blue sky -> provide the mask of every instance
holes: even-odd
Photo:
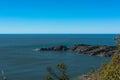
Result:
[[[112,33],[120,33],[120,0],[0,0],[0,34],[30,34],[37,34],[41,33],[46,34],[52,33],[51,34],[61,33],[75,34],[81,34],[79,33],[85,34],[92,33],[90,34],[97,33]]]

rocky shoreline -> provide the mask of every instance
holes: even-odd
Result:
[[[80,54],[87,54],[93,56],[98,56],[107,57],[111,57],[113,54],[118,52],[117,47],[116,46],[112,46],[100,45],[92,46],[94,45],[81,44],[77,44],[79,45],[73,45],[73,46],[69,48],[66,46],[62,46],[64,45],[57,46],[46,48],[40,48],[36,50],[41,51],[69,51],[67,50],[72,51],[74,51]]]

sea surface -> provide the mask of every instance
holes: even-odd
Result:
[[[65,51],[67,52],[41,51],[34,51],[35,48],[48,47],[50,47],[58,45],[65,45],[69,47],[70,47],[75,44],[81,44],[100,45],[108,45],[112,46],[115,45],[114,38],[118,35],[114,34],[0,34],[0,70],[4,70],[8,80],[44,80],[45,76],[49,75],[49,74],[46,69],[48,66],[53,67],[54,70],[57,71],[56,67],[56,64],[61,63],[65,63],[67,66],[67,72],[71,78],[71,80],[74,80],[76,77],[88,72],[92,69],[95,68],[95,69],[99,68],[101,64],[106,62],[110,60],[110,58],[100,57],[95,56],[81,55],[75,52]],[[0,78],[2,78],[1,72],[0,74]]]

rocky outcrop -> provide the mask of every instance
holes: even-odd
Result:
[[[118,52],[117,47],[113,46],[105,46],[103,45],[99,46],[101,45],[95,46],[89,45],[85,45],[81,44],[83,45],[79,44],[81,45],[75,45],[70,49],[73,51],[77,52],[81,54],[87,54],[93,56],[93,55],[98,56],[102,56],[109,57],[113,55],[114,53]]]
[[[68,50],[76,52],[80,54],[87,54],[93,56],[100,56],[109,57],[113,55],[114,53],[118,52],[117,47],[113,46],[98,45],[97,46],[82,44],[77,44],[79,45],[74,45],[70,48],[69,48],[66,46],[60,45],[62,46],[58,46],[47,48],[42,48],[38,50],[43,51],[67,51]]]
[[[65,46],[60,45],[62,46],[58,46],[47,48],[41,48],[40,51],[65,51],[69,49]]]

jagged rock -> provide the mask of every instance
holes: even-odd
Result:
[[[45,48],[41,48],[40,51],[65,51],[69,49],[65,46],[54,46],[56,47]]]
[[[40,51],[64,51],[69,50],[77,52],[81,54],[87,54],[93,56],[100,56],[109,57],[113,55],[114,53],[118,52],[117,47],[113,46],[98,45],[97,46],[82,44],[77,44],[79,45],[74,45],[70,48],[67,47],[62,45],[61,46],[57,46],[48,48],[41,48]]]
[[[55,51],[65,51],[69,49],[65,46],[56,46],[52,49]]]

